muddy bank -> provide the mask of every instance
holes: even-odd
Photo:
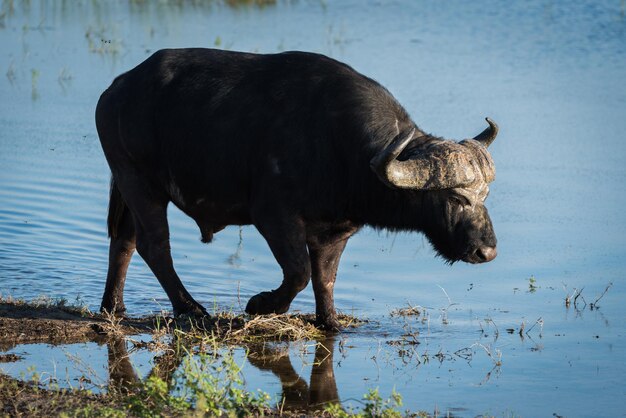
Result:
[[[251,316],[223,312],[209,317],[197,318],[181,317],[173,318],[163,314],[136,318],[129,317],[119,318],[105,314],[96,314],[85,308],[67,305],[62,302],[46,300],[42,302],[5,299],[0,298],[0,350],[6,351],[19,344],[45,343],[56,344],[67,344],[91,341],[104,342],[112,337],[119,338],[126,336],[140,334],[151,334],[159,339],[164,333],[186,338],[192,344],[202,344],[206,338],[223,344],[232,345],[244,345],[276,341],[312,340],[324,338],[327,333],[315,327],[315,314],[275,314]],[[355,328],[370,321],[345,314],[338,314],[338,321],[343,329]]]
[[[106,409],[113,411],[117,402],[114,398],[107,396],[94,394],[87,391],[71,390],[46,390],[33,383],[20,381],[0,374],[0,416],[5,417],[58,416],[65,414],[69,416],[106,416]]]
[[[155,317],[137,318],[128,318],[121,320],[116,320],[78,308],[44,304],[36,305],[17,302],[9,302],[1,301],[0,306],[0,349],[7,350],[19,344],[38,343],[65,344],[92,341],[100,341],[110,332],[114,331],[123,335],[131,335],[150,332],[155,329]]]

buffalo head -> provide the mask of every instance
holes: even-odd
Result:
[[[371,160],[371,167],[381,180],[390,187],[421,192],[423,224],[424,232],[438,253],[450,262],[461,260],[472,263],[479,263],[491,261],[496,257],[496,240],[491,221],[484,203],[489,191],[488,184],[495,179],[495,166],[487,148],[494,140],[498,131],[497,125],[487,117],[489,127],[476,137],[458,142],[429,137],[422,143],[412,148],[408,147],[410,143],[415,144],[415,130],[403,135],[399,134],[391,143]]]

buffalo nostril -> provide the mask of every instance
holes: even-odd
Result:
[[[475,253],[476,255],[480,260],[480,262],[488,262],[494,259],[497,255],[497,251],[495,247],[483,246],[477,249]]]

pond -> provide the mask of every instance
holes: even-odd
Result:
[[[291,344],[276,363],[246,363],[243,371],[248,389],[265,391],[278,401],[288,391],[280,384],[295,378],[312,392],[322,379],[344,406],[359,406],[357,399],[374,387],[386,398],[395,388],[409,409],[458,416],[616,416],[626,412],[626,215],[626,139],[626,18],[624,1],[435,2],[431,1],[130,1],[3,1],[0,13],[0,128],[0,296],[31,299],[44,295],[74,301],[98,310],[106,273],[108,248],[106,230],[109,172],[94,125],[94,105],[115,76],[131,68],[160,48],[197,46],[266,53],[294,50],[319,52],[343,61],[387,87],[422,129],[453,140],[472,137],[483,129],[486,115],[499,123],[501,133],[490,149],[498,170],[487,203],[498,238],[498,258],[484,265],[444,264],[422,235],[379,232],[366,228],[350,240],[340,265],[335,293],[337,309],[371,321],[325,342],[331,354],[317,362],[315,345]],[[178,271],[191,294],[209,310],[240,310],[250,296],[279,284],[282,273],[263,239],[253,227],[227,227],[210,245],[201,244],[195,223],[170,207],[173,258]],[[33,369],[76,383],[84,372],[76,364],[86,364],[106,383],[109,347],[91,343],[66,346],[24,345],[7,349],[23,360],[0,364],[1,372],[16,376]],[[141,258],[135,255],[129,271],[125,295],[129,314],[140,315],[171,309],[164,292]],[[134,350],[129,357],[140,375],[145,376],[152,360],[147,351]],[[315,312],[311,286],[292,303],[292,311]],[[419,305],[423,313],[419,317],[391,315],[395,310]],[[564,300],[583,289],[575,305]],[[243,349],[236,359],[246,361]]]

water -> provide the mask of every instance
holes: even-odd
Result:
[[[623,0],[590,2],[533,1],[524,3],[395,1],[298,1],[266,6],[229,6],[220,2],[3,2],[0,14],[0,70],[0,90],[0,294],[29,299],[41,295],[82,301],[97,310],[105,283],[107,244],[105,225],[109,173],[96,134],[93,115],[98,96],[118,74],[131,68],[159,48],[201,46],[267,53],[295,49],[321,52],[345,62],[387,86],[424,130],[456,140],[473,136],[484,128],[484,116],[492,117],[502,128],[498,140],[490,148],[498,170],[487,204],[499,239],[499,257],[487,265],[444,265],[420,234],[381,234],[367,228],[351,239],[342,259],[335,294],[338,309],[377,321],[372,325],[338,336],[332,360],[339,398],[349,406],[370,388],[379,387],[384,396],[396,387],[408,408],[470,416],[484,413],[529,416],[624,416],[626,400],[625,282],[626,230],[624,185],[626,148],[626,21]],[[205,306],[239,310],[251,295],[277,286],[282,275],[267,246],[253,227],[227,227],[209,246],[201,244],[195,224],[172,208],[170,212],[174,262],[190,293]],[[130,313],[137,315],[169,309],[168,299],[141,259],[136,256],[130,268],[125,300]],[[12,348],[25,359],[0,368],[13,374],[34,364],[37,370],[52,370],[44,350],[60,350],[37,345]],[[279,396],[282,390],[277,375],[249,364],[244,369],[247,384]],[[397,353],[399,347],[386,342],[400,340],[406,326],[420,332],[420,345],[408,349],[432,358],[427,364]],[[582,288],[586,302],[592,302],[613,282],[597,310],[565,308],[565,293]],[[315,351],[290,348],[292,368],[308,382]],[[389,317],[389,312],[408,303],[428,307],[429,321]],[[294,302],[291,310],[315,311],[310,286]],[[105,348],[85,347],[85,351],[106,369]],[[479,344],[502,355],[500,368]],[[523,321],[528,329],[542,319],[522,340],[517,332]],[[473,356],[469,361],[453,354],[469,346]]]

